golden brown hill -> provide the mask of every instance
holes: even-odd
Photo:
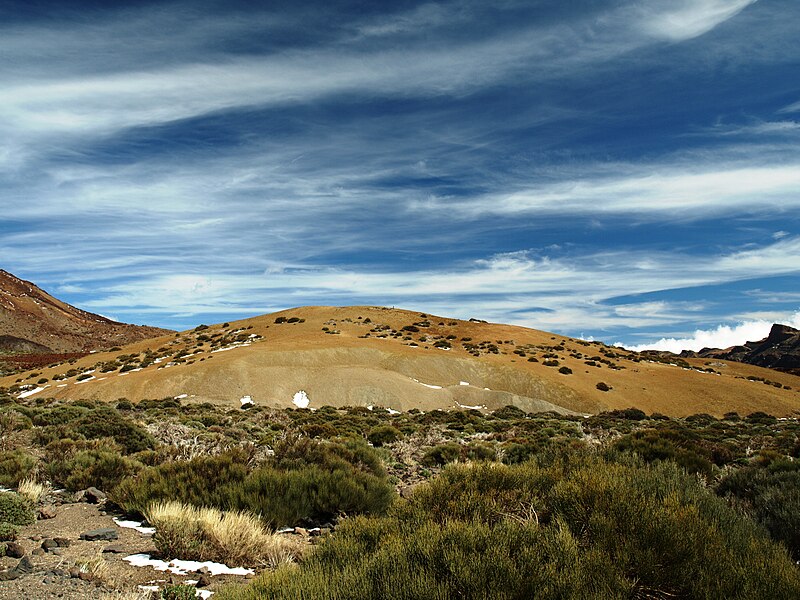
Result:
[[[586,414],[635,406],[645,411],[680,416],[703,412],[718,415],[735,410],[743,415],[759,410],[783,417],[800,411],[800,377],[739,363],[675,358],[672,363],[658,362],[627,350],[515,326],[458,320],[402,310],[377,307],[305,307],[231,323],[211,326],[131,344],[119,351],[95,354],[31,375],[22,375],[26,388],[14,388],[15,393],[38,397],[80,398],[108,400],[175,397],[237,406],[248,397],[257,405],[286,406],[378,406],[395,410],[471,407],[492,410],[511,403],[525,410]],[[0,385],[13,386],[17,377],[0,380]]]
[[[87,312],[60,301],[30,282],[22,280],[4,270],[0,270],[0,335],[6,342],[4,349],[20,352],[47,353],[77,353],[124,345],[129,343],[170,333],[164,329],[120,323],[92,313]]]

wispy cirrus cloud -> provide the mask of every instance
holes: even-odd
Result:
[[[86,11],[53,4],[54,18],[8,18],[1,27],[0,106],[0,252],[6,268],[62,291],[77,304],[141,322],[144,315],[162,325],[180,326],[204,315],[245,315],[300,304],[393,303],[579,333],[678,329],[736,316],[713,300],[685,299],[686,290],[753,280],[752,286],[780,293],[773,279],[796,277],[800,160],[791,120],[775,116],[790,96],[790,78],[782,77],[787,50],[798,45],[790,17],[798,11],[788,2],[630,0],[526,3],[428,2],[391,7],[343,4],[239,9],[202,2]]]

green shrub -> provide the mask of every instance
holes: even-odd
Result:
[[[37,459],[20,449],[15,450],[0,452],[0,486],[9,487],[17,487],[22,480],[26,479],[37,463]]]
[[[155,442],[154,438],[141,427],[123,416],[117,411],[110,407],[102,407],[80,419],[74,424],[75,431],[87,439],[98,439],[109,437],[122,446],[126,454],[154,448]]]
[[[368,433],[367,438],[374,446],[379,447],[394,442],[402,437],[402,432],[395,427],[387,425],[374,428]]]
[[[441,466],[459,459],[461,452],[461,445],[453,443],[447,443],[432,447],[426,450],[420,462],[426,466]]]
[[[647,462],[672,460],[691,473],[702,473],[708,475],[712,473],[711,453],[701,443],[697,435],[685,429],[671,428],[649,429],[635,431],[619,439],[614,446],[617,450],[635,453]]]
[[[35,522],[35,514],[31,503],[26,499],[14,493],[4,492],[0,494],[0,523],[7,523],[13,525],[25,526]]]
[[[247,456],[240,452],[231,452],[215,457],[199,457],[190,461],[167,463],[144,470],[138,477],[125,480],[113,495],[113,500],[129,513],[142,514],[153,502],[174,500],[195,506],[210,506],[225,510],[245,510],[258,515],[269,525],[295,525],[305,520],[327,520],[339,514],[379,514],[385,511],[392,499],[393,492],[378,457],[364,442],[348,441],[342,444],[326,443],[302,437],[286,440],[276,445],[273,460],[251,471],[247,465]]]
[[[717,488],[717,493],[727,498],[764,526],[773,538],[785,544],[795,560],[800,560],[800,463],[781,458],[764,466],[754,465],[734,471],[720,482]]]
[[[194,600],[196,596],[196,589],[195,587],[183,584],[171,584],[164,587],[161,591],[159,596],[161,600]]]
[[[19,532],[19,528],[11,523],[4,522],[0,522],[0,542],[11,541],[16,540]],[[5,552],[5,544],[1,544],[2,547]],[[0,554],[1,557],[4,554]]]
[[[248,588],[229,588],[218,593],[221,600],[281,599],[285,598],[361,600],[380,598],[389,600],[510,599],[661,598],[796,598],[800,592],[800,574],[783,549],[770,541],[756,526],[672,465],[613,464],[577,453],[543,467],[533,462],[515,466],[481,465],[448,467],[439,477],[418,488],[408,501],[396,501],[386,517],[346,519],[301,565],[264,573]]]
[[[63,487],[71,491],[79,491],[93,486],[106,491],[112,490],[126,478],[136,475],[144,466],[139,462],[123,456],[113,449],[100,447],[95,449],[77,451],[66,456],[62,459],[53,460],[46,465],[45,470],[49,479],[55,484]]]

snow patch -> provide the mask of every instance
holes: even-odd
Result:
[[[80,381],[76,381],[75,384],[80,384],[97,379],[93,376],[89,377]]]
[[[141,522],[129,520],[124,520],[114,517],[113,520],[116,525],[122,528],[128,528],[133,529],[139,532],[148,535],[153,535],[157,530],[153,527],[148,527],[144,526]]]
[[[228,575],[245,575],[254,574],[253,570],[241,567],[233,568],[223,564],[210,561],[205,562],[175,559],[167,562],[162,560],[154,559],[148,554],[133,554],[122,559],[133,566],[144,567],[149,566],[159,571],[167,571],[179,575],[185,575],[192,572],[196,572],[206,567],[212,576],[225,574]]]
[[[456,401],[455,402],[455,403],[459,408],[471,410],[477,410],[486,409],[486,405],[471,406],[467,405],[463,405]]]
[[[293,404],[299,408],[306,408],[309,406],[310,400],[306,392],[301,390],[294,395],[293,400]]]
[[[250,395],[246,395],[239,399],[242,406],[250,405],[254,405],[254,403],[251,396]]]
[[[465,381],[461,381],[460,380],[459,385],[464,386],[470,386],[470,383]]]
[[[178,400],[183,399],[188,397],[188,394],[184,393],[174,397],[175,400]]]
[[[49,385],[48,386],[40,387],[36,387],[35,389],[24,392],[18,395],[18,399],[26,398],[30,396],[34,395],[46,389]]]
[[[424,383],[416,379],[412,378],[412,380],[422,385],[431,389],[443,389],[442,386],[433,385]]]

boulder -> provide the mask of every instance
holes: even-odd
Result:
[[[94,504],[97,504],[107,499],[107,495],[105,493],[94,487],[90,487],[83,491],[83,497],[86,502]]]
[[[55,506],[51,505],[45,505],[39,509],[38,513],[39,519],[45,520],[54,518],[57,514]]]
[[[114,528],[104,528],[80,533],[80,539],[87,541],[99,541],[118,540],[118,531]]]
[[[19,543],[15,542],[7,542],[6,545],[6,551],[5,549],[6,556],[13,558],[21,558],[25,556],[25,551],[23,547]]]

